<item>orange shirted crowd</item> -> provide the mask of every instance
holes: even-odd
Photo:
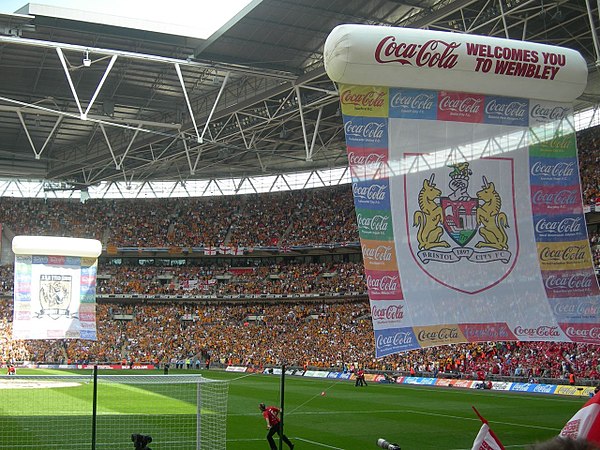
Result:
[[[213,364],[246,366],[256,368],[283,364],[301,367],[341,369],[356,365],[373,370],[392,371],[410,374],[428,373],[477,378],[480,374],[517,377],[528,381],[551,378],[563,379],[568,382],[570,374],[576,374],[578,379],[600,380],[600,356],[598,346],[586,344],[535,342],[493,342],[457,344],[422,349],[378,359],[374,359],[374,341],[368,301],[350,301],[331,303],[283,303],[279,302],[227,304],[140,303],[136,304],[102,303],[97,305],[98,341],[75,340],[25,341],[11,340],[12,300],[0,301],[0,359],[4,361],[63,362],[108,362],[119,363],[124,359],[132,363],[174,364],[190,360],[199,361],[209,358]]]

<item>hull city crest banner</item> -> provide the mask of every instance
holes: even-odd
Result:
[[[451,343],[498,340],[600,342],[600,300],[583,213],[571,101],[581,93],[586,83],[585,63],[578,53],[560,48],[499,39],[416,30],[346,25],[334,29],[325,46],[326,70],[339,87],[353,191],[375,335],[377,357],[414,349]]]
[[[56,237],[16,236],[13,240],[13,248],[15,259],[13,339],[62,339],[66,338],[96,340],[96,285],[97,259],[101,251],[101,243],[97,240]]]

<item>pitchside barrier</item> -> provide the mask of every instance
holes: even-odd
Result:
[[[77,375],[27,376],[15,375],[0,378],[3,400],[0,407],[0,449],[49,449],[64,450],[97,449],[108,450],[134,448],[133,435],[144,438],[148,436],[153,440],[149,446],[154,450],[217,450],[226,448],[226,428],[228,383],[224,381],[209,380],[199,375]]]
[[[492,381],[492,391],[504,391],[559,395],[591,397],[594,392],[596,386],[564,385],[541,383],[531,383],[508,381]],[[416,385],[440,387],[453,387],[471,389],[478,389],[482,381],[465,379],[406,376],[391,376],[387,377],[383,374],[372,374],[365,374],[365,378],[368,383],[383,383]],[[301,376],[314,378],[348,380],[354,382],[355,378],[353,373],[349,371],[344,372],[294,369],[286,369],[286,376]],[[264,369],[262,374],[281,376],[281,368],[273,367]],[[246,372],[248,368],[241,366],[229,366],[225,371],[236,372]]]

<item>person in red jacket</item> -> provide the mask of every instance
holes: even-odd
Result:
[[[279,417],[280,409],[274,406],[270,406],[266,407],[264,403],[260,403],[259,408],[262,412],[262,414],[266,421],[269,431],[267,435],[267,440],[269,443],[271,450],[277,450],[277,446],[273,438],[276,433],[281,436],[282,439],[291,450],[293,450],[294,445],[285,434],[282,433],[281,426],[281,421]]]
[[[570,373],[569,374],[569,384],[572,386],[574,386],[576,382],[575,374],[572,372]]]

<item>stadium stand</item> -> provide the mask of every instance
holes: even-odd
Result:
[[[600,202],[600,157],[597,152],[600,147],[600,127],[593,128],[582,131],[577,134],[579,166],[584,204],[595,204]]]

